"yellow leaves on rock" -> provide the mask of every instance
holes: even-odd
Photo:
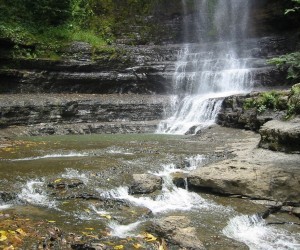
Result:
[[[56,183],[58,183],[62,181],[62,179],[57,179],[53,182]]]
[[[27,233],[22,230],[24,229],[19,228],[16,230],[15,231],[22,236],[27,236]]]
[[[84,209],[85,212],[89,214],[92,212],[88,209]]]
[[[0,149],[1,151],[14,154],[15,153],[21,148],[19,147],[23,147],[27,148],[41,145],[45,145],[47,143],[45,142],[41,142],[23,141],[12,141],[7,144],[3,145]]]
[[[133,244],[133,247],[136,249],[141,249],[142,247],[142,245],[138,243],[134,243],[136,244]]]
[[[102,217],[110,220],[112,218],[111,215],[105,214],[101,214],[100,216]]]
[[[6,247],[2,250],[14,250],[15,249],[13,245],[12,245],[8,247]]]
[[[145,231],[142,235],[145,241],[149,242],[156,241],[157,241],[157,238],[151,234],[146,232]]]
[[[116,250],[120,250],[124,249],[124,246],[122,245],[117,245],[116,247],[115,245],[113,249]]]
[[[0,242],[7,240],[7,232],[3,230],[1,230],[0,233]]]

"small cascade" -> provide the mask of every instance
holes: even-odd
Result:
[[[300,234],[295,233],[293,234],[284,230],[277,229],[266,223],[260,216],[256,215],[251,216],[244,215],[240,216],[237,216],[230,220],[227,226],[223,229],[223,233],[228,237],[244,243],[252,250],[264,250],[287,249],[292,250],[300,248]]]
[[[50,200],[45,191],[45,182],[40,180],[29,180],[23,187],[21,191],[18,195],[18,197],[20,200],[30,204],[45,207],[52,208],[56,208],[58,204],[54,201]]]
[[[199,11],[198,16],[190,26],[185,25],[185,36],[189,37],[192,33],[198,33],[197,43],[189,44],[185,44],[179,56],[175,72],[173,78],[173,90],[177,98],[172,110],[167,116],[169,117],[160,123],[156,133],[180,134],[191,133],[195,133],[200,129],[208,126],[214,123],[221,106],[224,97],[234,94],[247,92],[251,91],[254,83],[252,65],[253,59],[250,54],[246,51],[244,43],[247,39],[248,17],[250,6],[249,0],[230,0],[226,1],[220,0],[212,2],[205,0],[193,1]],[[186,1],[183,1],[184,9],[187,9],[186,5]]]
[[[163,177],[163,185],[161,193],[154,198],[145,196],[139,197],[129,194],[129,190],[128,187],[119,187],[115,189],[105,192],[98,190],[104,198],[113,199],[118,199],[125,200],[137,206],[145,207],[151,210],[154,214],[163,213],[176,210],[179,211],[202,210],[206,210],[213,209],[215,210],[219,208],[224,210],[224,207],[219,206],[212,202],[208,201],[197,194],[193,192],[189,192],[186,187],[186,189],[178,188],[173,184],[171,174],[181,170],[176,168],[173,164],[168,165],[164,165],[162,170],[158,172],[152,173],[153,174]]]
[[[49,154],[41,156],[31,157],[15,159],[11,159],[10,161],[30,161],[46,159],[55,158],[66,158],[81,157],[85,157],[90,155],[86,153],[82,153],[70,152],[71,153],[59,154]]]

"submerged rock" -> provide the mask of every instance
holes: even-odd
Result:
[[[80,180],[76,179],[56,179],[58,180],[51,181],[48,185],[49,188],[58,189],[60,189],[75,188],[85,184]]]
[[[296,119],[291,121],[275,121],[277,120],[267,122],[260,130],[259,132],[261,135],[261,140],[259,146],[266,149],[270,149],[275,151],[279,151],[296,153],[300,153],[300,119]]]
[[[152,193],[158,190],[161,190],[162,188],[162,179],[161,177],[149,174],[133,174],[133,180],[132,184],[129,189],[129,192],[132,194],[147,194]]]
[[[17,199],[17,195],[16,193],[8,192],[0,192],[0,201],[7,202]]]
[[[156,234],[160,237],[166,239],[169,245],[174,245],[178,246],[183,249],[188,249],[201,250],[205,249],[203,243],[199,240],[197,236],[197,232],[195,228],[190,226],[190,220],[184,216],[170,216],[161,220],[154,221],[149,227],[150,231]]]

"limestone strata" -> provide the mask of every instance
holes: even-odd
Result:
[[[300,153],[300,119],[296,119],[291,121],[275,121],[277,120],[267,122],[260,130],[259,132],[261,135],[260,147],[277,151]]]
[[[213,163],[197,169],[189,174],[188,179],[188,184],[193,187],[203,189],[222,194],[231,195],[239,195],[246,196],[257,199],[264,199],[300,204],[300,169],[299,165],[300,159],[300,154],[295,154],[289,155],[282,153],[256,148],[259,141],[259,136],[254,136],[255,139],[248,139],[229,145],[236,155],[233,159],[228,159],[217,163]]]
[[[22,133],[31,135],[64,134],[76,134],[107,133],[154,132],[157,124],[162,119],[164,112],[164,108],[167,104],[168,98],[163,96],[139,95],[74,95],[0,95],[0,108],[1,126],[5,128],[11,126],[25,126]]]
[[[282,110],[278,110],[268,109],[260,114],[257,108],[248,108],[248,109],[244,107],[245,102],[251,98],[252,99],[258,98],[261,92],[253,92],[248,94],[243,94],[230,96],[225,98],[222,104],[222,107],[217,117],[217,124],[227,127],[247,129],[249,130],[258,131],[262,125],[269,121],[274,120],[279,120],[283,119],[286,115],[286,107],[282,107]],[[286,95],[288,95],[289,91],[285,91]]]

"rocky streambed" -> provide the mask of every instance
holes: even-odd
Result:
[[[55,247],[62,249],[156,249],[160,247],[164,249],[261,249],[297,249],[300,241],[299,212],[299,154],[276,153],[257,147],[261,137],[254,132],[222,127],[215,125],[194,136],[174,136],[147,134],[105,135],[78,135],[17,138],[7,142],[1,150],[1,218],[1,235],[7,238],[0,243],[8,247],[15,244],[13,232],[21,239],[18,244],[30,247],[36,246]],[[31,236],[34,232],[32,225],[38,225],[42,232],[34,240]],[[20,223],[22,219],[28,221],[27,227]]]

